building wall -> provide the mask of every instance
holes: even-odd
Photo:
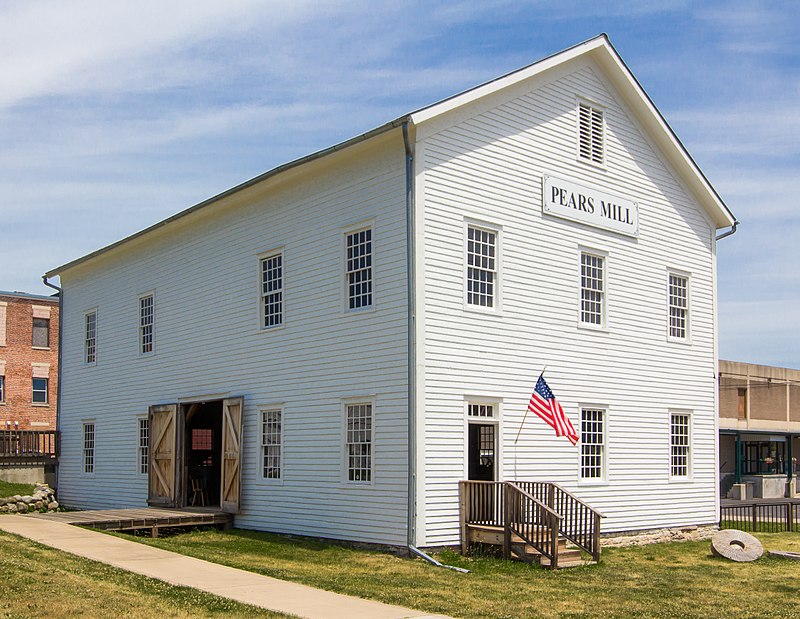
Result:
[[[4,373],[4,401],[0,402],[0,429],[41,430],[56,430],[56,406],[58,390],[58,336],[59,314],[58,301],[52,298],[35,295],[9,294],[0,294],[0,373]],[[46,308],[43,315],[49,311],[49,347],[33,347],[32,336],[34,307]],[[33,364],[37,364],[42,368],[39,372],[48,378],[48,394],[47,403],[33,403],[32,380],[34,375]]]
[[[466,400],[483,399],[500,403],[500,478],[555,481],[605,514],[604,532],[707,523],[716,521],[714,286],[714,230],[705,213],[642,134],[628,109],[617,99],[597,68],[582,61],[563,66],[551,81],[528,81],[420,128],[418,198],[424,200],[424,372],[423,506],[419,526],[425,545],[457,542],[457,482],[466,477]],[[544,365],[547,380],[577,428],[581,405],[606,408],[606,472],[602,483],[578,482],[579,450],[530,414],[515,443],[531,392]],[[639,202],[640,236],[636,239],[542,214],[542,179],[547,173]],[[500,310],[480,313],[464,306],[466,220],[500,229]],[[607,329],[593,330],[578,326],[581,248],[607,252]],[[605,108],[607,162],[603,168],[577,161],[577,99],[580,95]],[[667,342],[667,269],[690,273],[690,343]],[[692,452],[690,480],[670,480],[670,414],[672,410],[692,412]]]
[[[800,370],[739,362],[719,360],[720,408],[721,422],[725,428],[758,431],[779,431],[800,432]],[[744,415],[739,413],[743,409]]]
[[[407,486],[407,331],[404,149],[398,131],[263,182],[98,258],[66,271],[62,276],[65,293],[64,380],[59,498],[66,505],[93,508],[146,505],[147,479],[137,471],[137,419],[147,414],[148,406],[191,398],[244,397],[241,512],[236,518],[236,527],[374,542],[403,544],[406,540]],[[374,263],[374,310],[355,312],[344,311],[344,230],[366,222],[373,225]],[[344,398],[374,400],[373,483],[359,486],[344,480]],[[285,326],[266,331],[259,328],[260,280],[259,254],[283,247]],[[276,406],[283,407],[283,480],[261,480],[259,410]],[[155,354],[145,357],[138,354],[138,296],[150,292],[155,295]],[[97,310],[97,365],[83,363],[83,319],[88,310]],[[95,423],[95,473],[82,473],[82,422]]]

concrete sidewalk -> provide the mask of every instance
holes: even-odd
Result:
[[[217,564],[159,549],[87,529],[26,515],[0,515],[0,530],[25,537],[47,546],[176,585],[190,587],[259,607],[311,619],[450,619],[441,615],[432,615],[410,609],[325,591]]]

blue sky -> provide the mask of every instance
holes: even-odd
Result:
[[[800,112],[800,9],[797,2],[576,1],[384,2],[277,0],[83,2],[2,0],[0,12],[0,289],[48,294],[40,279],[44,272],[130,234],[277,165],[336,143],[400,115],[605,32],[740,222],[740,232],[719,243],[720,357],[800,368]]]

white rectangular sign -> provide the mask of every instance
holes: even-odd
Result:
[[[638,218],[638,203],[566,180],[546,175],[543,180],[543,212],[548,214],[638,238],[639,223]]]

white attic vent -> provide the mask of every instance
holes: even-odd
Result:
[[[602,165],[604,161],[603,111],[588,104],[589,103],[579,102],[579,157],[584,160],[593,163]]]

